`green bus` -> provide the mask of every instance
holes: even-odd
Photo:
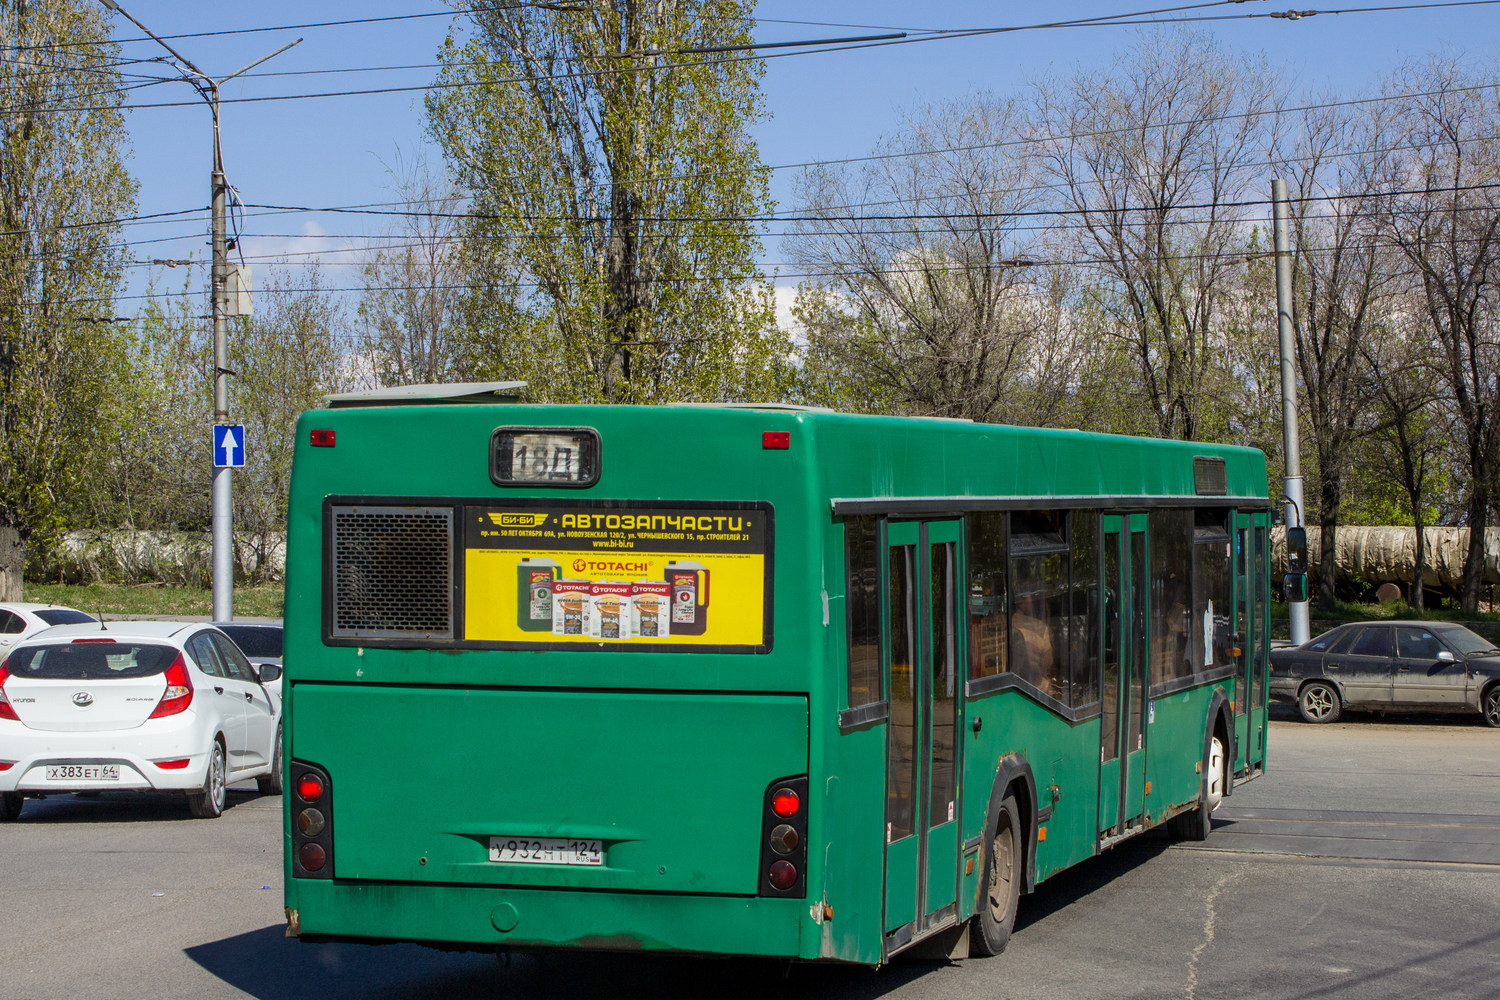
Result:
[[[1215,805],[1265,766],[1269,501],[1264,456],[1254,449],[922,418],[862,416],[780,405],[560,406],[520,402],[515,382],[398,388],[335,397],[300,420],[290,500],[285,622],[286,900],[289,933],[310,941],[415,942],[483,951],[642,950],[881,964],[906,948],[992,955],[1006,946],[1021,892],[1121,841],[1163,824],[1177,838],[1207,837]]]

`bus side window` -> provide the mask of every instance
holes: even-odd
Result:
[[[1070,653],[1071,675],[1070,694],[1072,707],[1081,708],[1099,701],[1098,680],[1099,670],[1101,606],[1099,584],[1098,537],[1098,511],[1076,510],[1071,513],[1070,538],[1072,552],[1070,626],[1071,646]]]
[[[1001,674],[1007,670],[1007,598],[1006,577],[1007,555],[1007,516],[1003,511],[969,514],[966,526],[968,580],[969,680]]]
[[[883,701],[885,697],[880,657],[880,545],[877,516],[867,515],[849,518],[845,524],[846,598],[848,613],[848,707],[854,708]]]
[[[1069,581],[1070,551],[1064,537],[1066,514],[1055,511],[1017,511],[1012,514],[1010,545],[1010,591],[1011,595],[1010,646],[1012,671],[1044,694],[1066,704],[1070,701],[1068,668],[1070,635],[1068,606],[1070,602]]]

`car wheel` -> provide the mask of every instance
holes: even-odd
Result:
[[[1336,721],[1341,713],[1340,699],[1337,691],[1330,683],[1315,681],[1306,685],[1302,690],[1298,699],[1299,712],[1304,720],[1311,723],[1330,723]]]
[[[188,793],[188,801],[191,814],[196,818],[216,818],[222,815],[226,802],[227,791],[225,755],[223,745],[216,739],[212,745],[211,759],[202,791]]]
[[[281,795],[283,791],[282,758],[282,726],[278,724],[273,746],[272,761],[272,769],[270,773],[257,779],[257,787],[260,794],[267,796]]]
[[[18,819],[23,808],[24,798],[19,793],[7,792],[0,795],[0,821],[12,821]]]
[[[1167,830],[1172,839],[1187,841],[1205,841],[1211,831],[1211,815],[1222,803],[1224,795],[1225,771],[1225,750],[1222,742],[1216,735],[1210,741],[1202,767],[1205,778],[1205,791],[1198,806],[1191,810],[1173,817],[1168,821]]]
[[[1500,682],[1492,685],[1484,693],[1481,700],[1481,707],[1485,722],[1492,727],[1500,728]]]
[[[970,950],[976,956],[997,956],[1006,946],[1012,931],[1018,903],[1021,878],[1021,825],[1017,803],[1013,796],[1005,796],[999,807],[997,821],[986,860],[984,875],[985,894],[975,918]]]

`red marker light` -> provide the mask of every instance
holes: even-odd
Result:
[[[310,433],[310,442],[313,447],[336,447],[336,432],[331,429],[313,429]]]
[[[789,890],[796,884],[798,877],[798,872],[796,868],[791,862],[784,860],[778,860],[771,865],[767,873],[768,880],[773,887],[781,891]]]
[[[152,761],[158,768],[165,769],[181,769],[186,768],[190,761],[188,757],[178,759]]]
[[[306,773],[299,778],[297,784],[297,793],[303,800],[311,803],[319,800],[324,792],[324,783],[320,777],[311,773]]]
[[[763,433],[763,450],[787,450],[790,446],[790,433],[784,431],[780,432],[768,431]]]
[[[800,807],[800,796],[792,788],[779,788],[773,795],[771,801],[771,809],[778,817],[788,818],[794,815]]]
[[[300,848],[298,854],[298,860],[305,871],[314,872],[321,870],[326,862],[326,853],[323,847],[316,843],[306,843]]]

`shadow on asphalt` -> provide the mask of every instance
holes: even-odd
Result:
[[[43,824],[62,823],[114,823],[159,822],[191,818],[185,796],[175,793],[122,791],[93,794],[54,793],[42,798],[27,798],[18,822]],[[228,791],[225,809],[226,814],[238,805],[251,801],[259,797],[252,785],[248,790],[232,788]]]
[[[634,954],[550,953],[511,956],[505,968],[489,953],[448,953],[413,945],[311,944],[285,938],[283,926],[278,925],[185,949],[186,955],[203,969],[256,1000],[290,1000],[312,996],[322,1000],[416,1000],[430,998],[530,998],[587,997],[591,1000],[661,1000],[665,997],[697,998],[743,994],[814,1000],[875,1000],[916,980],[946,962],[900,961],[879,970],[843,965],[802,965],[767,959],[659,957]]]

